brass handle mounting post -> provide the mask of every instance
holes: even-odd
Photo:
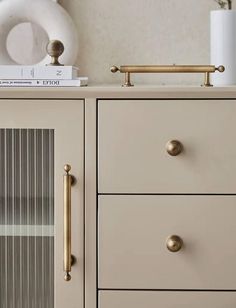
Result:
[[[213,86],[210,82],[210,74],[216,72],[216,71],[221,72],[221,73],[225,71],[225,67],[221,65],[221,66],[217,67],[213,65],[123,65],[125,66],[120,66],[120,68],[116,66],[112,66],[111,68],[111,72],[114,73],[118,72],[126,74],[125,75],[125,83],[122,85],[125,87],[130,87],[134,85],[131,83],[131,79],[130,77],[131,73],[204,73],[204,82],[203,86],[208,87]]]

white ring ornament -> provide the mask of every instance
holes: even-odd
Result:
[[[71,18],[67,12],[57,3],[51,0],[11,0],[9,1],[5,0],[0,2],[0,64],[11,65],[18,64],[10,56],[7,49],[7,38],[10,31],[17,25],[24,22],[29,22],[37,24],[45,30],[50,40],[59,40],[63,43],[65,50],[63,54],[60,58],[61,63],[68,65],[72,65],[76,62],[78,51],[78,40],[77,31]],[[51,59],[47,54],[44,59],[36,65],[44,65],[50,63]]]

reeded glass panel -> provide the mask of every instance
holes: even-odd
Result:
[[[0,308],[54,308],[54,131],[50,129],[0,129]]]

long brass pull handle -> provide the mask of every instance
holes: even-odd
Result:
[[[121,73],[125,73],[125,82],[122,86],[127,87],[133,86],[130,79],[130,74],[133,73],[204,73],[205,77],[204,84],[205,87],[209,87],[212,86],[210,82],[210,73],[214,73],[215,71],[224,72],[226,67],[222,66],[216,67],[213,65],[126,65],[124,66],[120,66],[120,69],[116,66],[112,66],[111,69],[111,73],[115,73],[119,71]]]
[[[64,280],[66,281],[70,281],[71,279],[71,275],[70,275],[72,263],[71,246],[71,187],[74,181],[73,176],[69,173],[71,169],[71,165],[65,164],[64,169],[66,173],[63,178],[64,186],[64,269],[65,273]]]

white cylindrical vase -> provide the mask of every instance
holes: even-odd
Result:
[[[211,81],[213,85],[236,85],[236,11],[232,10],[219,10],[211,12],[210,32],[211,36],[211,64],[216,66],[223,65],[225,66],[225,72],[221,73],[217,72],[211,75]]]

